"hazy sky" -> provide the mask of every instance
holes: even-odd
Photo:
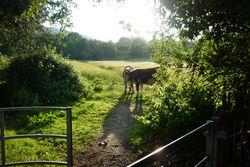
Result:
[[[120,3],[122,4],[115,3],[115,0],[107,0],[104,2],[97,4],[93,4],[92,0],[75,0],[79,8],[73,9],[72,14],[72,21],[74,25],[71,31],[77,32],[95,39],[106,41],[113,40],[111,41],[117,42],[121,36],[130,37],[140,36],[147,40],[152,39],[153,32],[158,29],[159,25],[159,19],[156,19],[155,12],[152,0],[126,0],[125,3]],[[125,21],[125,23],[129,23],[131,26],[131,31],[129,32],[127,28],[123,28],[125,24],[120,24],[121,21]]]

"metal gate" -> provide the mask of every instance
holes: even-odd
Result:
[[[70,107],[11,107],[9,108],[0,108],[0,114],[1,134],[1,149],[2,167],[13,166],[22,165],[43,164],[43,165],[47,164],[56,165],[62,165],[66,166],[71,167],[73,166],[72,153],[72,108]],[[46,134],[29,134],[13,136],[4,136],[4,114],[5,112],[24,111],[44,111],[47,110],[57,110],[62,111],[60,110],[66,111],[67,135]],[[37,138],[39,137],[62,138],[67,140],[67,162],[47,161],[32,161],[20,162],[6,163],[5,154],[5,140],[15,139],[24,138]]]
[[[171,148],[175,148],[186,141],[195,136],[201,135],[203,133],[206,137],[206,156],[197,164],[194,166],[197,167],[203,166],[210,167],[217,167],[218,159],[218,139],[226,139],[227,137],[226,133],[222,131],[219,131],[219,118],[217,117],[213,117],[212,120],[209,120],[204,124],[190,132],[186,134],[166,145],[160,148],[148,155],[129,165],[126,167],[146,167],[156,161],[162,156],[166,154],[166,150],[170,149]]]

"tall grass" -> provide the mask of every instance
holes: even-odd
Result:
[[[130,65],[136,68],[142,68],[153,67],[158,66],[151,62],[138,62],[116,61],[87,61],[83,62],[77,61],[69,61],[74,67],[82,78],[88,80],[89,84],[94,87],[97,83],[102,88],[97,91],[92,90],[91,96],[82,99],[72,104],[66,104],[63,106],[72,106],[73,125],[73,142],[74,154],[85,151],[88,147],[88,144],[91,142],[98,132],[102,131],[104,127],[104,120],[110,115],[110,111],[116,106],[123,94],[124,88],[122,77],[122,73],[123,69],[126,65]],[[59,139],[46,139],[40,138],[38,139],[18,139],[6,141],[6,149],[7,163],[21,161],[49,160],[56,161],[66,161],[66,144],[65,140]],[[27,133],[58,134],[66,134],[66,122],[64,113],[59,112],[58,114],[52,114],[52,120],[47,121],[49,115],[43,114],[39,116],[29,117],[24,115],[22,119],[26,116],[29,124],[23,125],[20,117],[17,123],[9,122],[5,128],[5,135],[8,136]],[[150,97],[150,91],[143,98],[144,101]],[[145,86],[145,91],[149,90],[149,88]],[[41,122],[42,126],[39,126],[39,121]],[[98,82],[93,82],[98,79]]]

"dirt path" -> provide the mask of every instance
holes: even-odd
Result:
[[[104,132],[99,134],[93,142],[91,143],[90,148],[84,155],[77,155],[74,161],[76,167],[116,167],[125,166],[135,161],[136,160],[132,157],[132,153],[129,147],[127,140],[128,134],[131,129],[134,122],[134,117],[133,119],[131,115],[138,114],[137,107],[135,103],[130,104],[125,104],[120,102],[112,111],[112,115],[104,121],[106,125],[104,128]]]

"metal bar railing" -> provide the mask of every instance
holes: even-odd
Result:
[[[10,136],[4,137],[5,140],[9,139],[13,139],[28,138],[37,138],[42,137],[57,138],[63,138],[67,139],[67,135],[59,135],[45,134],[27,134],[29,135],[24,135]]]
[[[4,167],[5,161],[5,147],[4,132],[4,112],[2,112],[0,113],[1,119],[0,117],[1,121],[1,154],[2,166]]]
[[[195,165],[195,167],[199,167],[204,165],[209,159],[208,160],[208,156],[207,156],[203,158],[199,163]]]
[[[23,162],[9,163],[4,165],[4,167],[12,166],[27,165],[39,165],[37,164],[42,165],[55,165],[68,166],[68,163],[66,162],[48,161],[30,161],[28,162]]]
[[[53,107],[43,106],[45,107],[39,106],[35,106],[37,107],[18,107],[0,108],[1,132],[1,149],[2,167],[12,166],[25,165],[30,165],[37,164],[42,165],[46,164],[55,165],[62,165],[70,167],[73,167],[72,148],[72,108],[70,107]],[[67,134],[67,135],[44,134],[28,134],[12,136],[4,136],[4,112],[25,111],[43,111],[46,110],[62,110],[66,111]],[[67,162],[47,161],[32,161],[22,162],[6,163],[5,154],[5,140],[15,139],[26,138],[37,138],[39,137],[60,138],[68,139],[67,140]]]
[[[73,151],[72,144],[72,113],[71,108],[67,108],[66,111],[67,109],[67,153],[68,167],[73,167],[73,160],[72,149]]]
[[[126,167],[143,167],[148,165],[154,162],[160,156],[162,156],[158,154],[164,154],[164,152],[172,147],[176,147],[178,145],[182,143],[188,139],[201,133],[208,129],[213,125],[213,121],[208,121],[208,122],[204,124],[190,132],[183,136],[160,148],[148,155],[131,164],[128,166]]]
[[[206,164],[207,167],[216,167],[217,165],[217,138],[226,139],[225,134],[224,132],[220,132],[218,131],[219,121],[217,117],[213,117],[213,120],[209,120],[204,124],[188,133],[184,135],[170,143],[160,148],[146,156],[131,164],[126,167],[145,167],[154,162],[161,156],[166,154],[166,150],[175,147],[180,144],[191,138],[200,134],[206,131],[208,131],[207,135],[206,146],[206,157],[201,160],[196,166],[200,166]]]

